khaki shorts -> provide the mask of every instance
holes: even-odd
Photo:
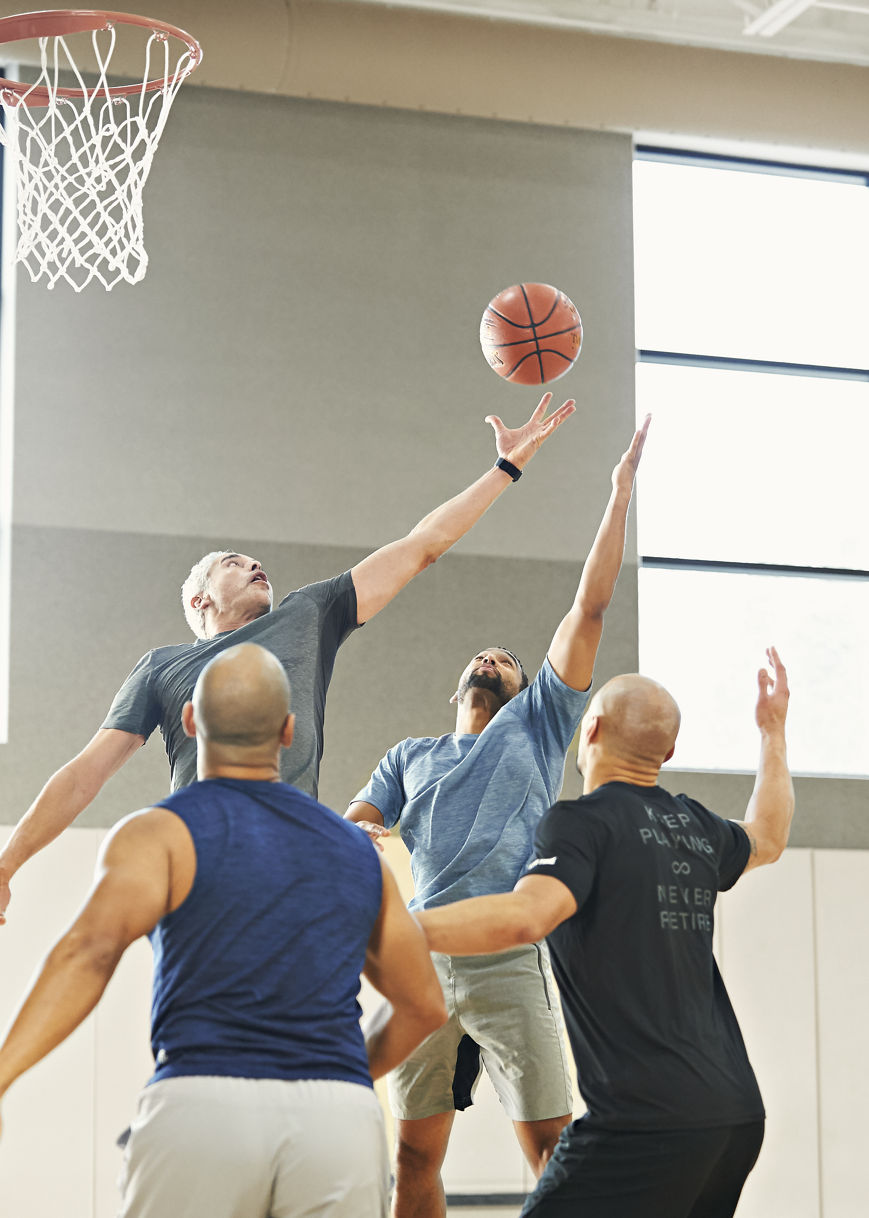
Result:
[[[432,959],[442,987],[449,1016],[448,1022],[425,1040],[411,1056],[387,1077],[391,1110],[396,1119],[420,1119],[454,1109],[453,1085],[459,1042],[466,1033],[480,1046],[482,1062],[509,1117],[515,1121],[535,1121],[566,1115],[572,1111],[570,1079],[560,1009],[545,944],[536,944],[495,955],[458,957],[432,953]]]
[[[386,1218],[390,1174],[382,1111],[372,1089],[358,1084],[326,1080],[287,1081],[188,1075],[151,1084],[140,1095],[119,1183],[123,1196],[118,1218],[292,1218],[303,1213],[308,1218]]]

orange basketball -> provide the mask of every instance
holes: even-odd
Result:
[[[548,284],[524,283],[504,289],[492,299],[483,314],[480,326],[480,342],[487,360],[495,372],[506,380],[523,385],[541,384],[557,379],[570,369],[580,353],[582,338],[581,318],[573,302],[560,290]]]

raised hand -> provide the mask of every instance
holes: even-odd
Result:
[[[632,489],[637,470],[643,450],[651,419],[651,415],[647,414],[640,428],[636,431],[629,447],[622,456],[613,471],[612,478],[613,487],[617,490],[627,490],[629,494]]]
[[[570,399],[546,418],[546,412],[552,399],[552,393],[546,392],[528,422],[519,428],[509,430],[498,416],[490,415],[485,419],[494,429],[498,456],[507,459],[521,470],[542,444],[576,409],[574,400]]]
[[[772,673],[765,668],[758,669],[758,695],[755,716],[758,727],[762,733],[784,731],[789,697],[789,690],[786,670],[775,648],[771,647],[766,650]]]

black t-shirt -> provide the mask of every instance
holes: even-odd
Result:
[[[357,626],[357,601],[351,573],[346,572],[338,577],[303,587],[284,598],[279,607],[248,624],[209,639],[151,650],[138,662],[115,697],[102,727],[119,729],[146,737],[159,726],[170,762],[173,791],[196,780],[196,742],[184,734],[180,716],[185,702],[191,698],[196,679],[207,663],[224,649],[246,642],[257,643],[273,653],[283,665],[290,682],[296,725],[292,747],[281,750],[281,780],[316,797],[319,765],[323,750],[323,724],[326,696],[338,647]]]
[[[589,1122],[612,1129],[671,1129],[735,1124],[763,1118],[762,1101],[744,1043],[712,951],[713,911],[717,891],[732,888],[748,861],[750,848],[746,832],[684,795],[673,796],[662,789],[612,782],[577,800],[559,802],[543,817],[535,838],[536,858],[528,870],[563,881],[577,900],[578,912],[556,928],[548,938],[578,1073],[578,1084],[589,1110]]]

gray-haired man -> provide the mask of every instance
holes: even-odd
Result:
[[[197,636],[197,642],[153,649],[140,660],[116,696],[105,722],[82,751],[53,775],[15,829],[0,856],[0,925],[10,898],[9,881],[21,865],[60,834],[94,798],[108,779],[137,751],[156,727],[161,729],[171,763],[173,791],[196,778],[196,745],[182,731],[181,712],[204,665],[223,649],[240,642],[257,642],[278,656],[294,688],[302,731],[281,762],[281,779],[316,797],[326,695],[338,647],[352,631],[384,608],[402,588],[465,534],[518,475],[540,446],[575,409],[571,399],[546,418],[552,395],[546,393],[525,426],[509,430],[497,416],[487,416],[495,432],[498,463],[469,487],[430,513],[406,536],[374,552],[341,576],[291,592],[272,612],[272,588],[259,561],[231,551],[213,552],[195,565],[183,587],[185,615]]]

